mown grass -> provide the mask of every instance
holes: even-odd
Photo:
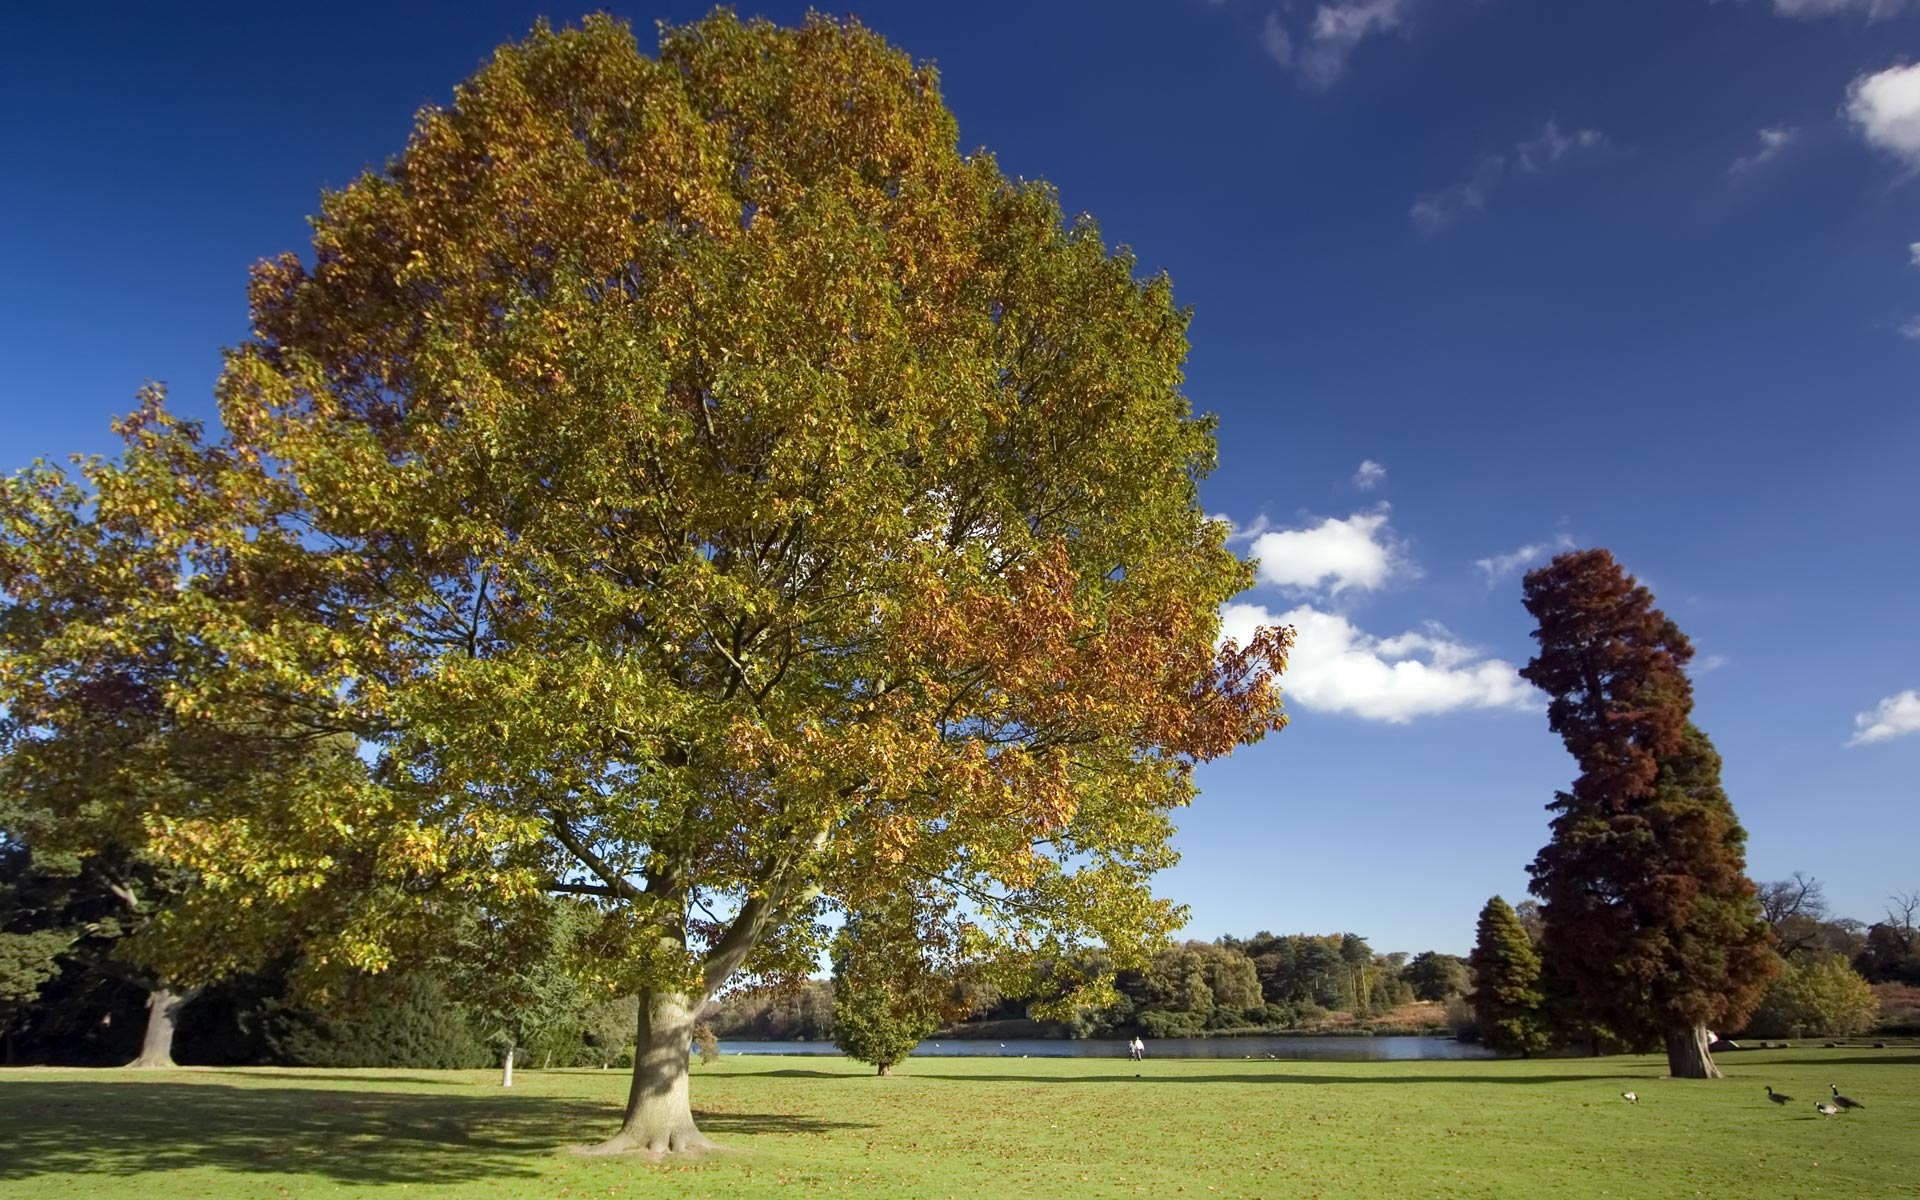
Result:
[[[793,1195],[912,1197],[1512,1197],[1920,1197],[1920,1055],[1910,1049],[1807,1048],[1724,1055],[1727,1082],[1665,1081],[1659,1059],[1636,1057],[1510,1062],[1321,1063],[1215,1060],[915,1059],[888,1081],[841,1060],[738,1056],[695,1071],[694,1100],[704,1129],[732,1152],[692,1164],[580,1158],[564,1148],[608,1133],[626,1085],[619,1072],[522,1072],[509,1092],[491,1074],[391,1071],[192,1070],[158,1073],[17,1070],[0,1072],[0,1197],[144,1196],[228,1198],[387,1197],[735,1197]],[[1868,1108],[1835,1119],[1816,1116],[1812,1105],[1834,1081]],[[1763,1083],[1797,1097],[1790,1107],[1767,1103]]]

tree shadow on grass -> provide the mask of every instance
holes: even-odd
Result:
[[[1299,1073],[1195,1075],[1113,1074],[1104,1075],[938,1074],[916,1071],[912,1074],[919,1078],[990,1082],[1051,1083],[1205,1084],[1210,1083],[1391,1086],[1401,1084],[1542,1084],[1649,1078],[1646,1071],[1621,1070],[1590,1073],[1525,1076],[1494,1076],[1457,1074],[1426,1076],[1405,1075],[1361,1076],[1308,1075]]]
[[[374,1092],[205,1083],[16,1079],[0,1088],[0,1181],[56,1174],[127,1177],[196,1167],[259,1175],[311,1175],[351,1184],[449,1184],[537,1176],[557,1150],[613,1133],[620,1119],[619,1103],[529,1095]],[[696,1115],[704,1130],[718,1134],[823,1133],[849,1126],[802,1116],[719,1113]]]

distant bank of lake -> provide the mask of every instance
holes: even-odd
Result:
[[[1347,1061],[1426,1060],[1460,1060],[1496,1057],[1483,1047],[1448,1038],[1415,1036],[1255,1037],[1148,1040],[1147,1057]],[[912,1052],[916,1056],[1055,1057],[1127,1058],[1125,1039],[1014,1039],[1004,1040],[946,1039],[925,1041]],[[841,1052],[829,1042],[754,1041],[721,1040],[721,1054],[837,1055]]]

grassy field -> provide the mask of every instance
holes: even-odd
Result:
[[[696,1070],[694,1100],[704,1129],[731,1152],[691,1165],[580,1158],[565,1147],[609,1133],[625,1091],[620,1072],[522,1072],[509,1092],[491,1074],[393,1071],[193,1070],[137,1075],[108,1071],[0,1070],[0,1197],[304,1198],[309,1197],[731,1197],[797,1195],[932,1197],[1397,1197],[1872,1198],[1920,1196],[1920,1056],[1911,1049],[1804,1049],[1726,1054],[1724,1083],[1665,1081],[1656,1058],[1344,1064],[1182,1060],[1098,1060],[916,1059],[887,1081],[843,1060],[737,1056]],[[1838,1118],[1818,1118],[1812,1107],[1831,1081],[1869,1107]],[[1796,1096],[1791,1107],[1767,1104],[1762,1084]]]

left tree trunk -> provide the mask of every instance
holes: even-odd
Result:
[[[657,1155],[708,1150],[715,1147],[696,1127],[689,1104],[688,1071],[696,1005],[688,995],[675,992],[653,992],[640,995],[633,1079],[622,1127],[614,1137],[592,1148],[590,1153],[618,1153],[639,1151]]]
[[[174,1068],[176,1064],[172,1056],[172,1049],[179,1013],[195,994],[193,990],[178,992],[164,985],[149,988],[147,1021],[141,1052],[128,1066],[134,1068]]]
[[[1710,1053],[1707,1029],[1702,1025],[1697,1025],[1685,1031],[1666,1037],[1666,1050],[1669,1063],[1669,1075],[1674,1078],[1705,1079],[1724,1078],[1714,1063]]]
[[[877,1075],[881,1077],[892,1077],[892,1064],[888,1063],[880,1063],[877,1068]]]

